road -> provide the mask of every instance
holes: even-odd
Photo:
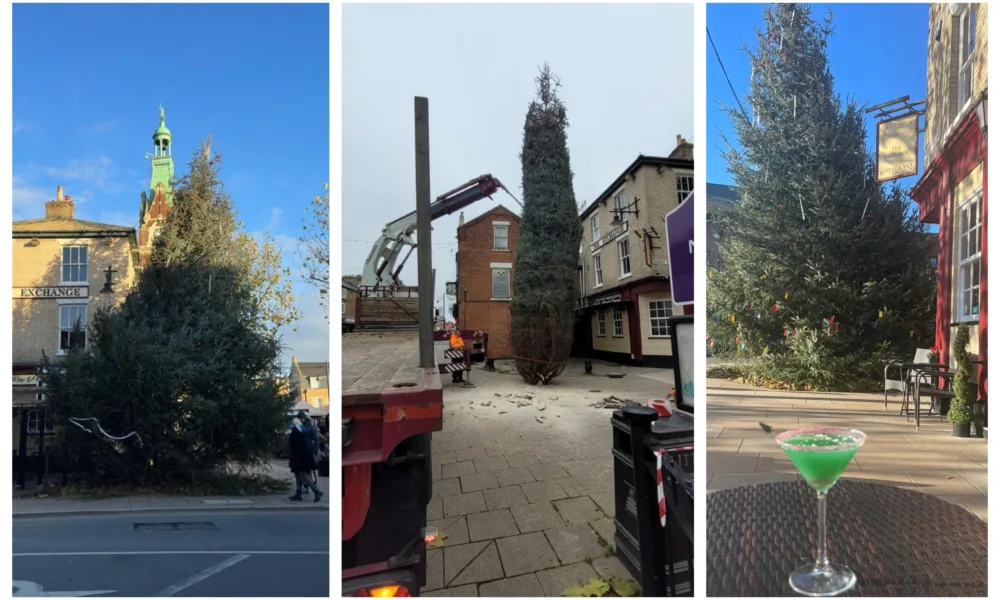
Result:
[[[137,597],[160,596],[235,597],[329,597],[329,513],[302,511],[216,512],[193,512],[25,518],[13,519],[13,574],[15,596],[120,596]]]

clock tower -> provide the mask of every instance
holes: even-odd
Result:
[[[172,183],[174,175],[174,164],[172,156],[172,135],[165,123],[165,112],[161,104],[159,111],[159,124],[152,137],[154,144],[154,152],[145,156],[151,163],[151,178],[149,188],[141,193],[139,221],[139,243],[140,265],[144,265],[148,260],[152,250],[153,241],[158,233],[173,205],[173,194]]]

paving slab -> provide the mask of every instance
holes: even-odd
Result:
[[[530,573],[537,570],[559,566],[560,562],[543,532],[534,532],[527,534],[499,539],[496,542],[505,574],[509,577]]]
[[[490,457],[478,458],[473,461],[476,469],[477,473],[484,473],[503,470],[509,468],[508,464],[503,456],[496,456],[494,457]]]
[[[500,487],[497,477],[493,471],[460,476],[463,493],[479,491],[486,489]]]
[[[585,585],[592,579],[597,578],[598,574],[595,569],[585,562],[581,562],[572,565],[568,565],[542,571],[536,573],[545,595],[549,597],[559,597],[568,588],[575,585]]]
[[[470,540],[475,541],[511,536],[521,534],[508,508],[497,511],[472,514],[467,516]]]
[[[448,588],[430,592],[424,595],[432,597],[479,597],[477,585],[473,584],[468,585]]]
[[[471,461],[478,458],[483,458],[487,457],[486,449],[480,445],[456,451],[456,459],[458,462],[467,461]]]
[[[528,465],[529,470],[536,480],[541,481],[559,478],[562,477],[569,477],[570,475],[561,465],[557,463],[551,464]]]
[[[439,497],[433,497],[427,505],[427,520],[430,521],[444,518],[443,505],[443,499]]]
[[[436,528],[442,536],[442,540],[445,547],[465,544],[469,542],[469,537],[466,519],[463,515],[462,517],[457,517],[447,518],[435,521],[429,521],[426,526]]]
[[[486,548],[491,542],[485,541],[481,541],[444,548],[444,579],[447,585],[451,585],[452,581],[470,565]]]
[[[466,461],[442,465],[442,476],[444,479],[457,478],[466,475],[472,475],[476,473],[475,464],[471,459]]]
[[[427,552],[427,577],[425,586],[421,588],[421,592],[433,591],[444,587],[444,572],[443,549],[434,549]]]
[[[528,504],[528,501],[519,485],[511,485],[511,486],[489,489],[482,491],[489,511],[494,511]]]
[[[583,496],[604,491],[609,487],[610,483],[594,477],[569,477],[555,480],[563,489],[569,497]]]
[[[616,577],[625,580],[634,580],[630,573],[623,563],[615,556],[606,556],[600,558],[594,559],[591,564],[600,577],[606,580]]]
[[[614,536],[615,530],[613,518],[602,518],[591,521],[590,525],[603,540],[607,547],[610,548],[614,543]]]
[[[589,496],[583,496],[581,497],[554,501],[553,505],[559,513],[562,519],[567,523],[573,524],[580,523],[585,523],[605,516]]]
[[[608,517],[614,518],[615,505],[614,498],[614,491],[609,491],[608,492],[594,493],[590,494],[591,498]]]
[[[545,530],[545,534],[561,563],[566,565],[607,556],[608,552],[593,528],[588,523],[574,524]]]
[[[512,454],[508,455],[505,455],[506,461],[511,468],[524,467],[531,465],[536,465],[541,464],[537,456],[530,454]]]
[[[432,451],[431,456],[432,464],[438,465],[449,464],[457,462],[456,457],[456,451],[436,452]]]
[[[565,491],[555,480],[547,480],[521,484],[521,487],[527,498],[530,503],[541,503],[566,498],[568,497]]]
[[[433,483],[432,497],[444,497],[459,494],[461,493],[461,483],[459,478],[444,478]]]
[[[480,594],[484,597],[539,597],[545,595],[539,582],[537,576],[533,573],[512,577],[481,584],[479,587]]]
[[[486,507],[485,500],[481,491],[473,491],[475,492],[465,493],[444,497],[443,501],[444,505],[444,514],[446,518],[449,517],[465,515],[480,512],[486,512]]]
[[[542,503],[522,505],[511,508],[512,515],[521,533],[528,533],[547,529],[560,526],[564,524],[563,519],[551,504],[547,502]]]
[[[491,581],[504,577],[504,573],[495,542],[490,542],[484,550],[456,577],[451,582],[451,586]]]
[[[514,467],[495,471],[495,474],[500,485],[505,486],[518,485],[524,483],[534,482],[535,479],[527,467]]]

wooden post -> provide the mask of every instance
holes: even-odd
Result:
[[[419,339],[419,358],[421,368],[431,368],[435,367],[433,332],[433,300],[434,296],[432,264],[430,189],[429,140],[429,128],[428,99],[423,97],[415,97],[414,109],[415,127],[416,193],[418,273]]]

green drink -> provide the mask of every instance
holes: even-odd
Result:
[[[836,483],[844,469],[854,456],[859,446],[854,438],[837,434],[820,434],[798,435],[784,440],[782,447],[810,486],[817,491],[827,491]]]
[[[814,563],[803,566],[790,573],[789,582],[792,589],[801,594],[811,596],[834,596],[852,589],[856,583],[856,576],[848,567],[831,565],[827,555],[826,542],[826,499],[828,490],[834,486],[844,470],[866,438],[865,433],[853,429],[834,427],[814,427],[785,432],[777,436],[777,442],[786,453],[810,487],[816,491],[819,511],[816,559]]]

